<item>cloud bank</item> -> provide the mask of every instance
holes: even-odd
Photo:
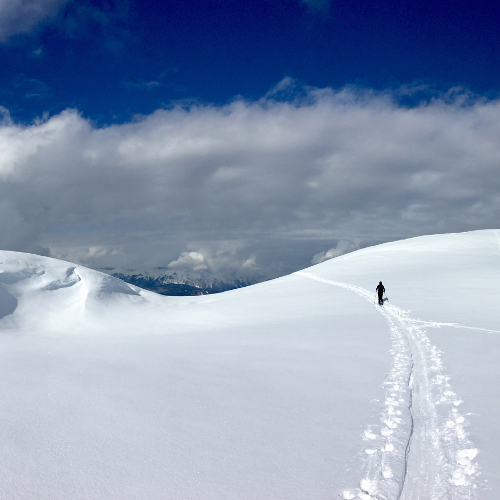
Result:
[[[181,104],[123,124],[97,128],[73,109],[24,127],[11,121],[4,109],[0,134],[0,248],[48,254],[94,267],[200,269],[274,277],[362,246],[424,234],[499,227],[500,208],[500,102],[457,93],[409,108],[399,105],[389,92],[321,89],[311,89],[294,101],[280,102],[268,96],[256,102],[237,100],[225,106]]]

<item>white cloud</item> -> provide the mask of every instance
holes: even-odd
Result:
[[[250,270],[257,269],[256,258],[255,256],[252,256],[244,261],[241,266],[241,269]]]
[[[64,4],[70,0],[0,0],[0,41],[4,42],[11,36],[30,32],[34,29],[42,22],[54,16]]]
[[[197,250],[183,251],[178,258],[168,264],[167,269],[171,271],[181,271],[200,272],[205,271],[213,275],[223,277],[230,277],[234,278],[235,276],[257,278],[259,271],[255,256],[247,256],[246,248],[244,243],[240,241],[219,241],[217,242],[201,242],[188,244],[191,247],[199,249]]]
[[[159,87],[163,86],[163,83],[155,80],[150,81],[128,82],[124,82],[124,87],[128,88],[137,89],[152,90]]]
[[[318,264],[325,261],[339,256],[356,250],[360,248],[360,244],[359,240],[355,241],[342,240],[337,243],[336,247],[332,248],[325,252],[321,252],[315,255],[311,261],[312,265]]]
[[[200,252],[190,251],[192,252],[182,252],[178,259],[167,265],[168,269],[173,270],[179,270],[198,271],[207,270],[209,266],[203,254]]]
[[[411,108],[397,105],[388,92],[313,89],[296,102],[278,102],[269,97],[252,103],[239,100],[222,107],[195,105],[159,111],[130,123],[98,129],[72,109],[25,127],[11,122],[6,110],[0,109],[5,118],[0,124],[0,198],[4,204],[0,224],[0,248],[44,252],[74,260],[85,259],[89,266],[106,267],[205,266],[209,272],[258,272],[269,277],[292,271],[341,251],[344,240],[364,245],[429,233],[459,231],[500,226],[500,103],[457,93]],[[104,250],[93,253],[88,250],[96,246]]]

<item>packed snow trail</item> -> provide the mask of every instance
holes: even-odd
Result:
[[[346,500],[360,499],[399,500],[470,500],[476,498],[479,481],[479,471],[475,460],[478,451],[468,438],[465,430],[466,418],[458,411],[462,401],[451,388],[444,371],[439,350],[432,345],[424,330],[425,326],[437,327],[440,323],[426,322],[411,319],[406,312],[385,302],[384,306],[375,305],[391,327],[393,366],[385,380],[386,396],[379,423],[366,427],[363,438],[366,443],[364,450],[364,476],[360,482],[359,487],[343,491],[342,498]],[[374,304],[373,293],[363,288],[326,279],[308,272],[298,272],[294,274],[350,290]]]

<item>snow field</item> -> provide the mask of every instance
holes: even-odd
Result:
[[[354,317],[359,307],[343,289],[327,295],[316,294],[316,284],[293,276],[284,288],[282,279],[260,285],[250,296],[247,288],[216,296],[171,298],[140,291],[140,295],[105,291],[116,284],[108,277],[77,266],[74,272],[81,277],[70,286],[56,288],[55,283],[65,284],[71,264],[40,260],[35,267],[30,256],[9,255],[16,260],[2,262],[7,269],[32,263],[29,277],[2,286],[18,299],[18,308],[3,319],[0,355],[0,391],[6,404],[0,406],[0,475],[0,497],[12,499],[152,499],[249,499],[330,498],[346,478],[356,479],[357,471],[346,472],[345,465],[356,453],[358,432],[372,413],[366,402],[383,394],[380,384],[388,361],[389,340],[381,329],[369,353],[360,350],[375,324],[384,325],[375,310]],[[343,332],[344,341],[339,343],[335,331]]]
[[[474,461],[478,451],[468,439],[464,428],[465,418],[456,409],[462,402],[452,390],[444,373],[439,350],[431,344],[422,327],[416,324],[404,311],[385,302],[384,306],[375,305],[388,322],[392,336],[393,346],[391,353],[394,357],[393,367],[384,383],[386,390],[385,408],[381,415],[376,433],[371,425],[364,433],[364,437],[371,445],[364,450],[367,455],[365,467],[365,477],[361,480],[359,489],[343,491],[344,499],[395,498],[436,500],[442,498],[461,500],[473,498],[477,485],[475,481],[479,469]],[[373,294],[361,288],[321,278],[311,273],[299,272],[296,274],[350,290],[365,298],[368,302],[373,302]],[[401,408],[405,411],[409,424],[404,429]]]
[[[494,230],[424,237],[364,249],[276,280],[214,296],[196,297],[162,297],[73,264],[16,252],[0,253],[0,499],[110,499],[265,500],[312,499],[495,500],[500,484],[500,437],[496,431],[500,399],[498,357],[500,353],[500,313],[497,296],[500,280],[500,234]],[[381,307],[375,304],[375,285],[382,279],[390,299]]]

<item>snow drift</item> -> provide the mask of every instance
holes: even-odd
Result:
[[[124,283],[112,277],[67,262],[14,252],[0,252],[0,498],[19,499],[266,499],[495,499],[500,485],[500,437],[497,431],[500,314],[497,296],[500,280],[500,235],[495,230],[430,236],[381,245],[344,255],[283,278],[216,295],[197,297],[163,297]],[[375,286],[382,279],[390,299],[381,307],[375,303]]]

